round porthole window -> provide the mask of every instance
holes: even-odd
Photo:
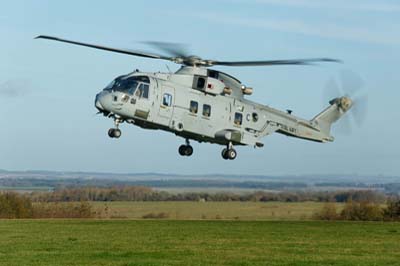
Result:
[[[250,121],[251,117],[250,113],[249,115],[248,113],[246,116],[247,121]]]
[[[257,122],[258,120],[258,114],[256,113],[252,113],[252,118],[253,122]]]

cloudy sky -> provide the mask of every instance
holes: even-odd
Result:
[[[339,0],[208,0],[199,2],[177,1],[19,1],[2,2],[0,12],[0,121],[0,169],[19,170],[33,169],[126,172],[163,172],[183,174],[220,173],[280,175],[288,174],[335,173],[379,175],[400,175],[400,113],[398,109],[400,96],[400,77],[399,72],[400,50],[400,5],[398,1]],[[208,58],[223,60],[241,60],[331,57],[343,60],[344,64],[328,64],[317,66],[218,68],[235,76],[256,90],[250,99],[281,109],[293,109],[296,115],[310,119],[327,104],[327,99],[323,100],[324,88],[327,81],[345,69],[358,73],[364,81],[363,94],[368,94],[369,104],[367,117],[362,127],[354,127],[351,134],[341,134],[340,125],[334,131],[336,139],[335,143],[319,144],[290,138],[277,134],[264,138],[265,148],[256,150],[250,147],[239,147],[236,161],[223,161],[220,156],[221,146],[193,143],[195,151],[191,158],[181,158],[176,151],[183,140],[169,133],[148,131],[129,125],[122,125],[123,137],[118,140],[108,138],[107,131],[112,125],[112,120],[97,116],[93,103],[95,94],[115,77],[138,68],[144,71],[167,71],[167,67],[177,69],[177,65],[155,60],[149,60],[42,40],[32,40],[39,33],[116,47],[147,50],[142,41],[167,41],[187,44],[193,53]]]

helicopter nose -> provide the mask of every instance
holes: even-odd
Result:
[[[105,110],[102,104],[101,103],[101,93],[97,93],[99,94],[96,94],[95,101],[95,106],[98,110],[102,112],[105,111]]]

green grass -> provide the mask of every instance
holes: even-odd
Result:
[[[103,214],[102,218],[119,218],[140,219],[145,215],[151,213],[157,214],[163,212],[168,214],[170,219],[186,220],[211,219],[257,220],[305,220],[310,219],[315,212],[321,209],[324,203],[310,202],[289,203],[275,202],[183,202],[110,202],[106,203],[100,202],[92,202],[93,206],[98,210],[102,210]],[[337,204],[338,209],[342,208],[343,204]]]
[[[400,223],[344,222],[284,221],[202,221],[150,220],[0,220],[0,266],[27,265],[70,265],[212,265],[308,265],[360,265],[364,266],[375,265],[400,265]]]

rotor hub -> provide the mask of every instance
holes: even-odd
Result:
[[[339,103],[338,104],[341,109],[345,112],[346,112],[352,107],[353,103],[353,102],[349,97],[345,96],[339,99]]]

